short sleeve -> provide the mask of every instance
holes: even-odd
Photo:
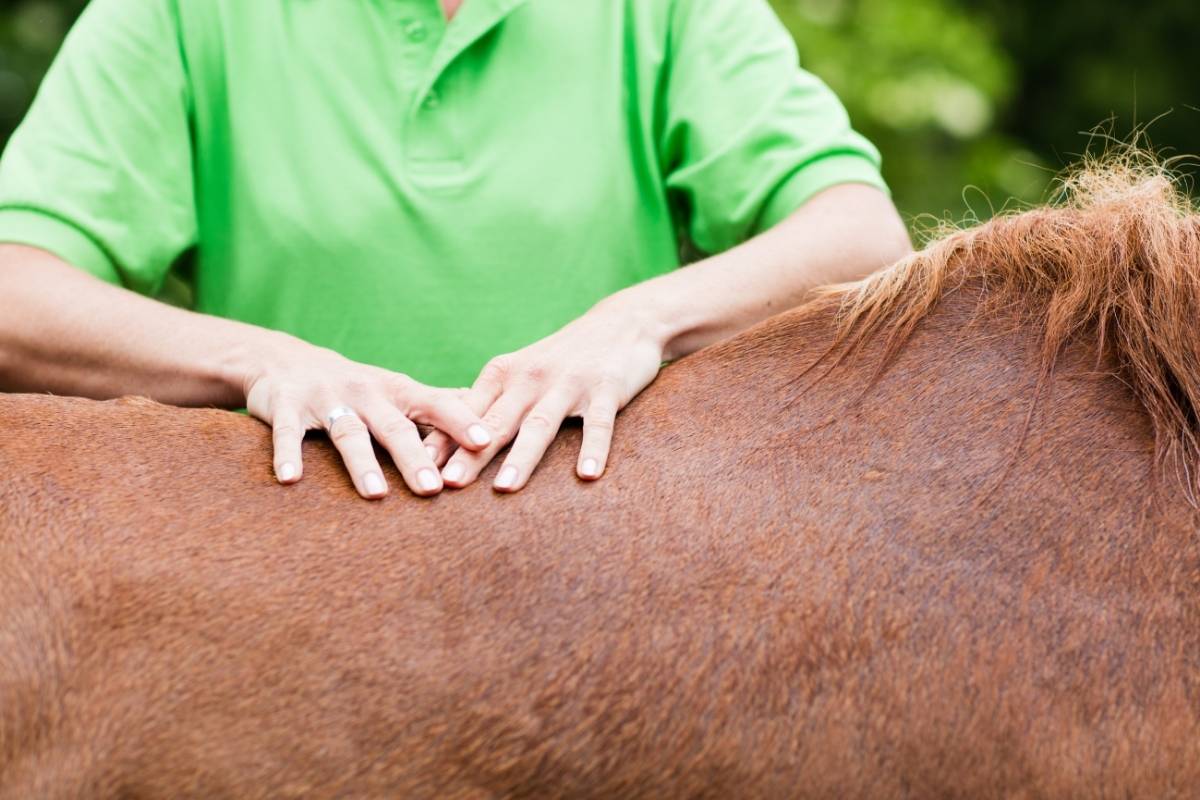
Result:
[[[40,247],[101,278],[146,293],[155,293],[173,262],[196,241],[196,227],[189,117],[190,100],[173,0],[92,0],[67,38],[45,78],[31,108],[0,159],[0,241]]]
[[[669,31],[667,75],[663,95],[661,155],[667,189],[681,209],[691,239],[700,250],[711,253],[724,251],[776,224],[822,190],[841,183],[864,183],[887,190],[880,174],[880,153],[863,137],[853,130],[841,102],[821,80],[801,69],[794,41],[765,0],[675,0]]]

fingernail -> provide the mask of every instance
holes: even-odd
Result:
[[[510,489],[516,484],[518,475],[517,469],[512,466],[505,466],[501,471],[495,481],[495,487],[502,489]]]
[[[423,490],[428,491],[434,491],[440,488],[440,482],[435,472],[431,469],[423,469],[418,472],[418,483]]]
[[[435,462],[440,454],[438,449],[432,446],[426,446],[425,449],[429,456],[431,460],[434,460]]]
[[[443,473],[443,479],[450,482],[458,482],[465,476],[465,469],[461,463],[455,462],[447,466]]]
[[[280,465],[277,471],[277,476],[280,481],[287,481],[291,480],[295,477],[296,471],[295,466],[290,463],[285,463]]]
[[[596,477],[599,473],[599,467],[598,463],[595,459],[589,458],[583,461],[580,470],[582,475],[589,477]]]
[[[368,473],[364,479],[364,485],[368,494],[373,495],[378,495],[384,493],[385,487],[382,477],[375,473]]]
[[[481,446],[487,445],[492,441],[491,436],[483,426],[478,424],[472,424],[468,430],[468,436],[474,444]]]

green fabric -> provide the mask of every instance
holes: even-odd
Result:
[[[841,104],[819,80],[799,68],[793,42],[764,0],[470,0],[448,24],[436,0],[92,0],[43,83],[35,104],[0,160],[0,240],[39,246],[108,281],[153,295],[174,265],[193,277],[197,310],[283,330],[356,358],[441,385],[468,385],[489,357],[523,346],[563,326],[607,294],[679,266],[681,231],[704,252],[722,251],[780,221],[822,188],[849,181],[882,186],[876,149],[851,130]]]

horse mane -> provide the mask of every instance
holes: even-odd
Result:
[[[829,289],[840,301],[837,345],[844,354],[858,350],[866,340],[886,330],[884,368],[943,297],[969,280],[982,288],[981,313],[1012,309],[1041,336],[1041,385],[1052,374],[1057,358],[1068,343],[1087,337],[1098,343],[1098,356],[1107,356],[1149,417],[1154,434],[1156,463],[1180,469],[1188,499],[1195,505],[1200,468],[1200,216],[1168,167],[1144,152],[1130,148],[1113,155],[1090,159],[1060,179],[1054,198],[1046,206],[1018,212],[1007,212],[969,229],[945,229],[921,251],[859,283]]]

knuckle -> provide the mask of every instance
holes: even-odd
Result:
[[[345,418],[334,425],[330,433],[330,438],[336,443],[340,443],[363,436],[367,434],[367,428],[360,420],[356,419]]]
[[[341,393],[360,398],[365,396],[368,392],[368,383],[360,378],[355,377],[347,380],[342,386],[342,391]]]
[[[481,378],[503,384],[511,373],[512,365],[512,359],[510,355],[506,354],[495,357],[488,361],[481,373]]]
[[[525,419],[522,425],[522,429],[537,432],[548,432],[558,427],[558,424],[548,415],[543,412],[537,411],[532,411]]]
[[[400,373],[393,373],[386,378],[384,384],[386,392],[393,398],[403,398],[409,396],[417,385],[417,382],[408,376]]]
[[[331,386],[322,384],[312,388],[306,395],[307,406],[310,412],[318,419],[323,419],[331,410],[339,405],[344,405],[338,401],[338,394]]]
[[[585,426],[591,432],[602,434],[611,433],[614,429],[614,421],[612,417],[607,415],[596,415],[585,418]]]
[[[427,421],[430,415],[428,405],[420,399],[410,396],[397,400],[393,405],[403,416],[414,420]]]
[[[380,436],[385,439],[397,439],[409,435],[417,429],[412,421],[405,417],[401,416],[395,416],[385,420],[378,426],[377,430]]]
[[[531,364],[524,367],[521,371],[521,376],[524,381],[534,384],[542,384],[549,378],[549,371],[544,365],[538,364]]]
[[[575,370],[571,370],[559,375],[557,381],[557,390],[564,391],[568,395],[574,397],[579,397],[584,395],[589,384],[586,376]]]
[[[623,379],[619,374],[607,371],[600,374],[595,381],[595,385],[597,389],[613,394],[619,393],[623,387]]]
[[[490,412],[482,418],[483,424],[490,430],[503,438],[510,436],[514,430],[514,426],[511,420],[502,418],[497,414]]]

